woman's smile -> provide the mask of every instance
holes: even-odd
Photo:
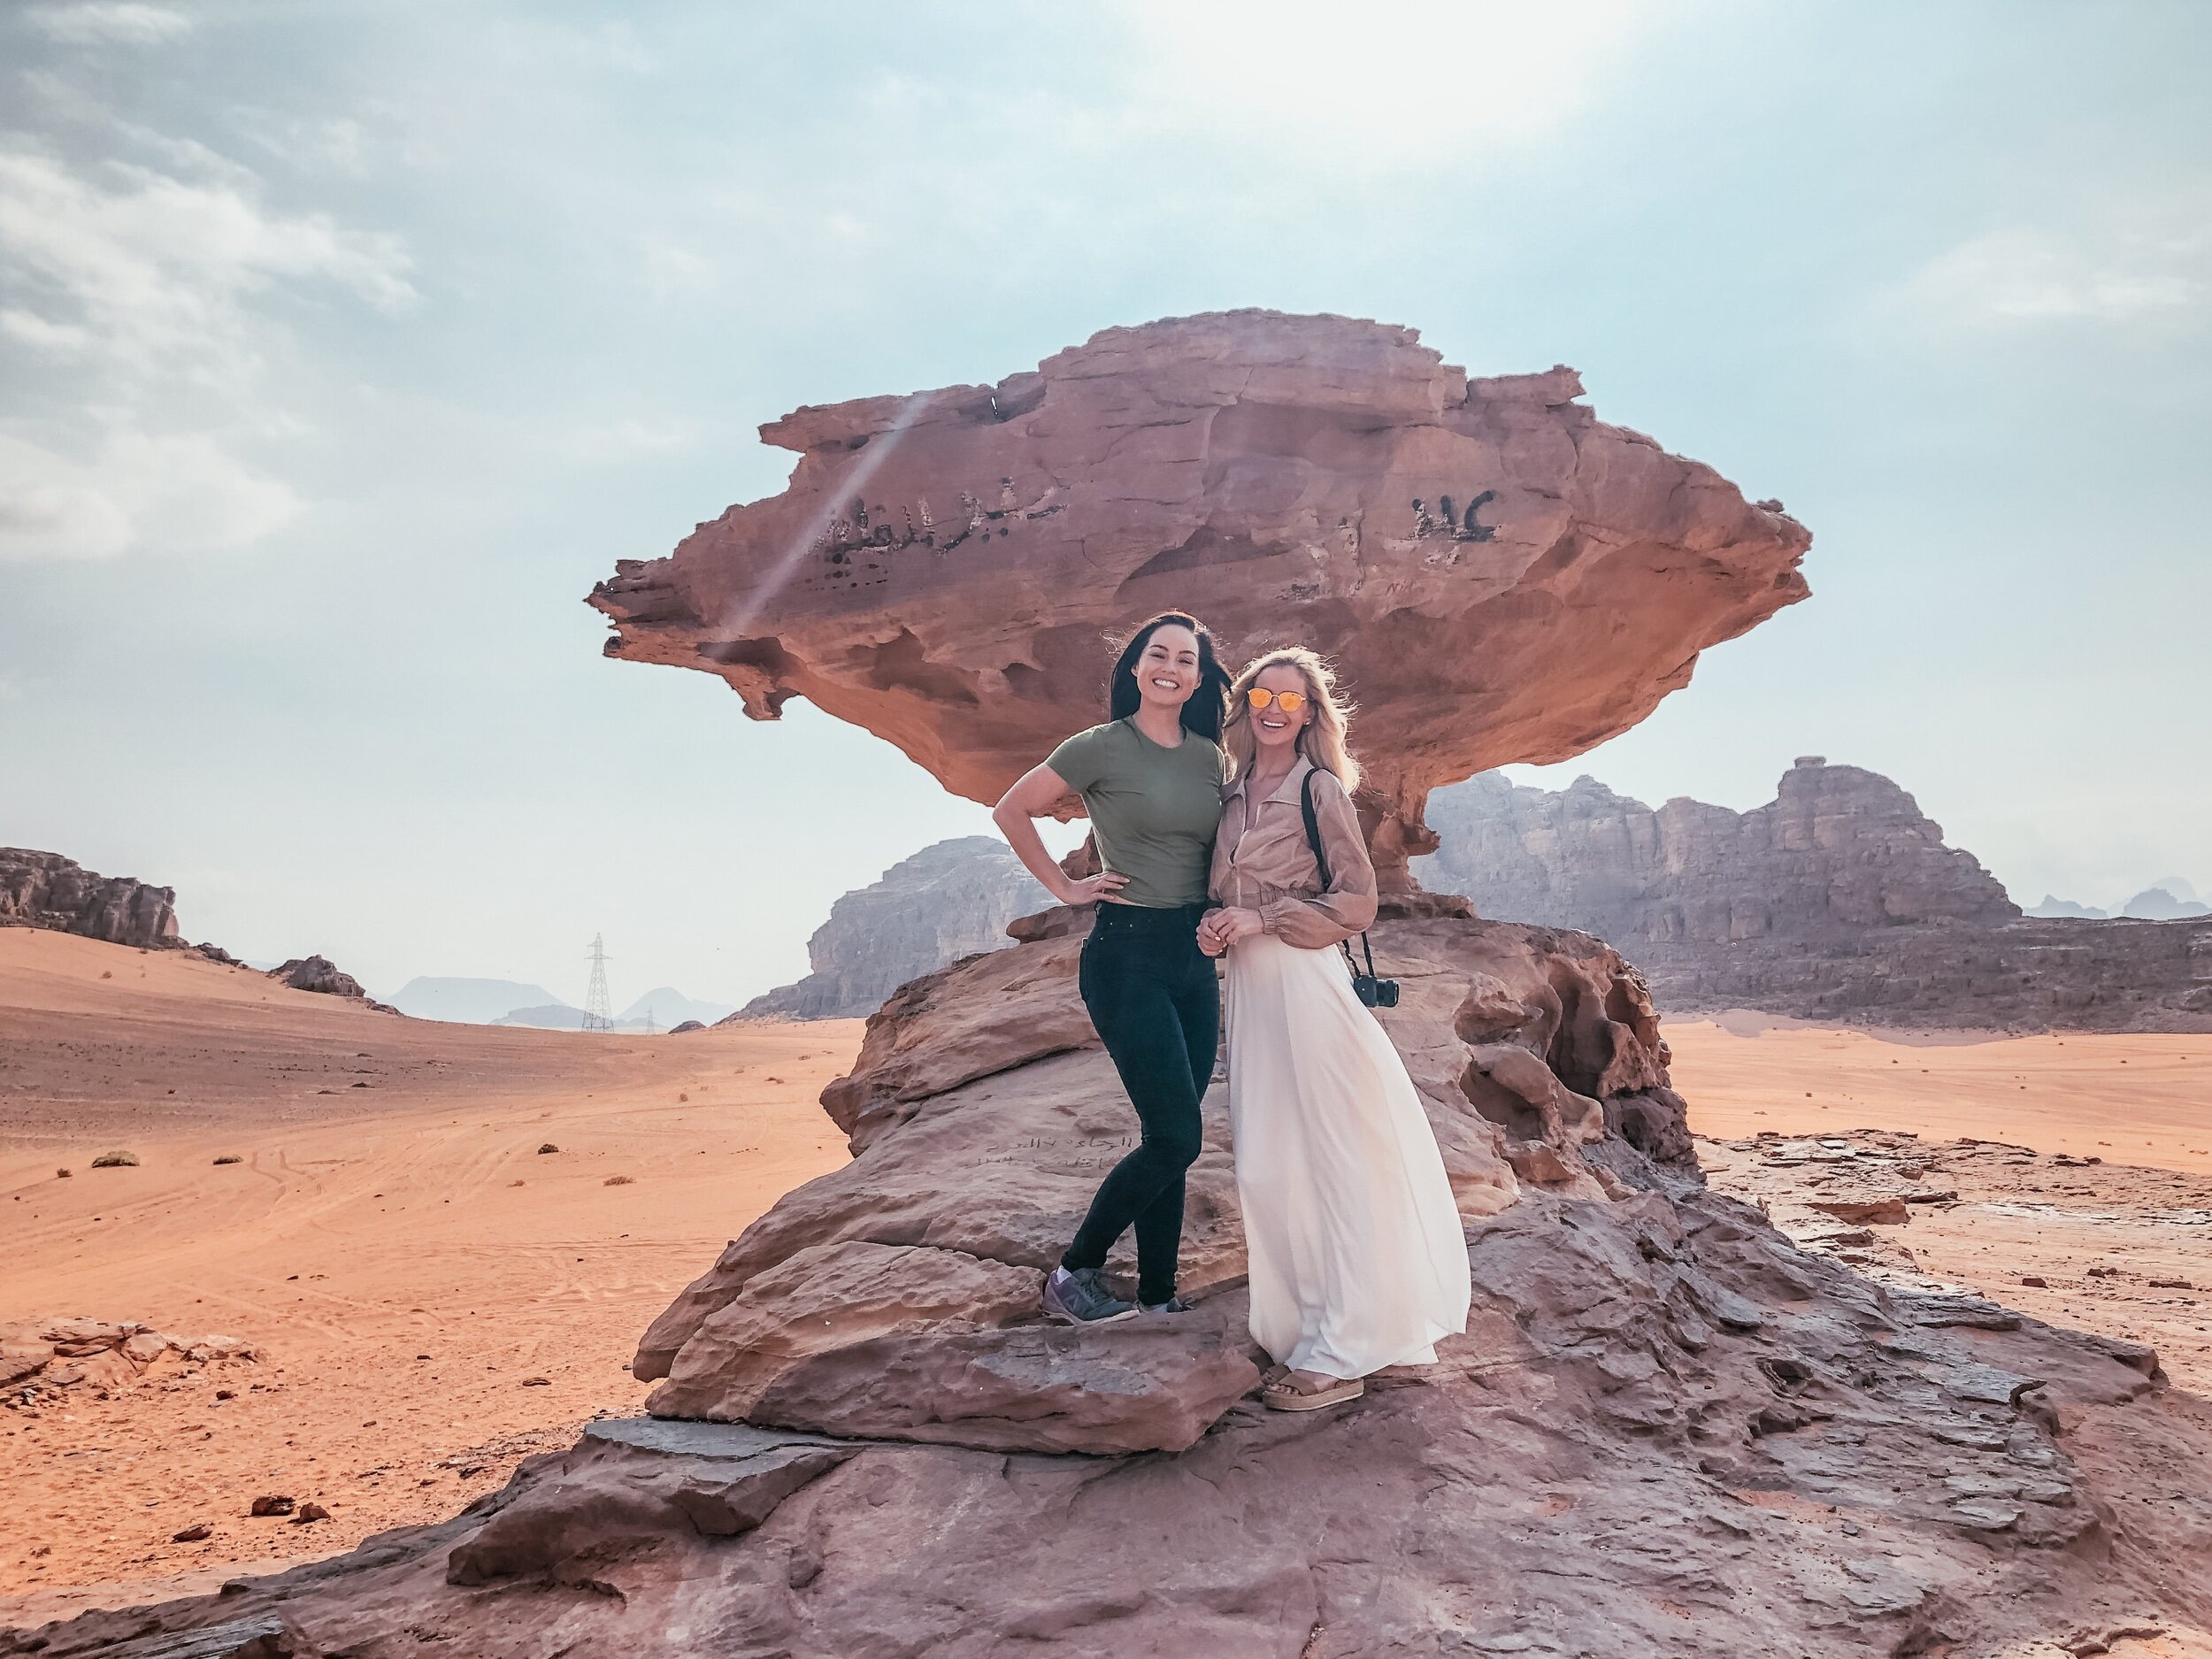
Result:
[[[1181,704],[1197,689],[1200,680],[1200,657],[1196,635],[1187,628],[1171,624],[1156,629],[1148,641],[1133,672],[1141,695],[1160,704]]]

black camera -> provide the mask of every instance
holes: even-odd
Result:
[[[1353,976],[1353,987],[1359,1000],[1369,1008],[1394,1008],[1398,1005],[1400,995],[1399,981],[1356,972]]]

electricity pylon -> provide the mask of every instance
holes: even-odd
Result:
[[[592,970],[584,1008],[582,1029],[588,1031],[610,1031],[613,1025],[610,995],[605,972],[606,957],[601,935],[595,933],[591,948]]]

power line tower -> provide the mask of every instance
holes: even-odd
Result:
[[[604,952],[602,936],[595,933],[592,942],[590,960],[592,970],[584,1008],[582,1028],[587,1031],[611,1031],[613,1025],[610,995],[605,971],[608,959]]]

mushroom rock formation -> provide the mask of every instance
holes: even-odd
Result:
[[[703,525],[666,559],[624,562],[588,600],[615,623],[608,656],[706,670],[726,680],[754,718],[773,718],[794,695],[892,741],[956,794],[989,803],[1064,737],[1100,718],[1111,638],[1152,611],[1179,606],[1203,617],[1233,661],[1279,644],[1307,643],[1333,657],[1361,709],[1358,748],[1370,772],[1363,806],[1386,892],[1411,887],[1403,860],[1434,845],[1421,816],[1429,789],[1507,763],[1561,761],[1631,727],[1689,679],[1698,655],[1807,595],[1798,566],[1811,537],[1775,503],[1752,503],[1716,472],[1592,415],[1573,370],[1471,380],[1405,328],[1335,317],[1240,311],[1111,329],[999,382],[803,408],[760,429],[764,441],[800,453],[787,489]]]
[[[1704,1187],[1641,976],[1590,935],[1403,904],[1373,934],[1402,1000],[1378,1016],[1408,1064],[1458,1198],[1474,1285],[1471,1325],[1429,1366],[1384,1371],[1353,1405],[1286,1418],[1248,1399],[1265,1358],[1248,1342],[1242,1229],[1218,1088],[1188,1185],[1183,1286],[1194,1310],[1078,1330],[1041,1319],[1037,1285],[1134,1125],[1076,994],[1077,938],[1056,919],[901,988],[871,1020],[856,1066],[822,1097],[855,1157],[779,1201],[653,1324],[632,1369],[660,1382],[642,1418],[602,1421],[441,1526],[380,1534],[350,1555],[192,1599],[0,1638],[0,1654],[669,1653],[849,1655],[1639,1653],[2103,1652],[2142,1632],[2212,1628],[2212,1555],[2202,1515],[2149,1497],[2212,1484],[2212,1429],[2144,1347],[2047,1327],[1974,1295],[1872,1279],[1797,1248],[1758,1211]],[[1401,330],[1248,313],[1112,333],[998,387],[802,411],[771,431],[805,452],[791,491],[706,529],[657,572],[632,570],[596,598],[623,622],[616,654],[715,667],[764,716],[794,692],[892,738],[963,793],[987,796],[1096,708],[1102,630],[1170,603],[1198,606],[1242,649],[1301,634],[1336,650],[1370,704],[1361,729],[1405,850],[1429,785],[1501,759],[1553,757],[1626,726],[1686,674],[1696,651],[1796,597],[1804,532],[1697,468],[1574,411],[1571,375],[1467,386]]]

